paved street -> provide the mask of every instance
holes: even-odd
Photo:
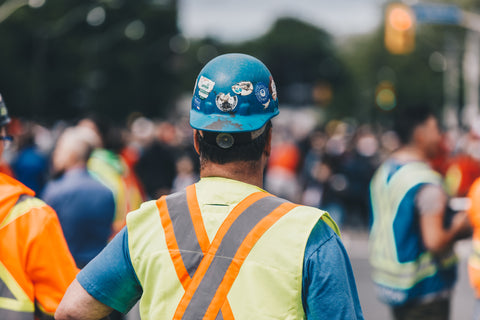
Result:
[[[370,278],[370,266],[368,262],[368,253],[367,238],[368,236],[366,232],[354,232],[343,229],[342,234],[343,241],[350,257],[354,271],[363,312],[366,320],[387,320],[391,319],[389,309],[383,304],[378,301],[375,295],[373,284]],[[467,267],[466,262],[471,249],[471,244],[470,240],[465,240],[457,244],[456,249],[461,261],[459,268],[459,279],[455,289],[453,303],[451,313],[451,320],[470,320],[472,316],[473,305],[474,303],[473,296],[473,292],[469,286],[468,282]],[[138,320],[138,310],[133,310],[126,319],[130,320]]]
[[[376,299],[372,282],[370,278],[370,268],[368,260],[367,233],[356,232],[342,231],[343,239],[351,260],[355,275],[361,303],[364,314],[366,320],[386,320],[391,319],[388,308]],[[456,250],[461,260],[459,268],[459,279],[455,289],[453,303],[451,313],[451,320],[470,320],[472,316],[472,312],[474,303],[473,292],[469,286],[468,281],[467,266],[466,264],[471,245],[469,240],[464,240],[457,244]]]

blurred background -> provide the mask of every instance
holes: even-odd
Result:
[[[191,147],[191,131],[188,125],[188,112],[196,75],[207,61],[220,54],[231,52],[242,52],[256,56],[268,66],[276,81],[281,113],[273,122],[277,134],[265,181],[267,190],[298,202],[327,209],[340,225],[356,274],[360,296],[366,319],[387,319],[387,309],[374,298],[367,257],[368,203],[368,184],[372,174],[382,159],[399,145],[395,135],[390,129],[392,110],[409,105],[428,105],[436,110],[445,130],[444,153],[435,165],[448,179],[451,196],[463,197],[474,179],[480,175],[479,59],[480,53],[480,6],[475,0],[390,2],[385,0],[295,0],[234,1],[228,0],[0,0],[0,91],[14,120],[10,128],[17,141],[5,155],[6,166],[12,168],[11,173],[41,194],[44,183],[52,177],[49,162],[56,140],[64,128],[88,117],[102,118],[118,129],[116,137],[121,139],[121,147],[117,149],[142,186],[145,199],[154,198],[182,187],[198,179],[198,164]],[[470,244],[468,240],[458,249],[463,259],[452,319],[468,319],[473,307],[473,293],[468,286],[465,263]],[[21,157],[24,152],[35,148],[36,167]]]
[[[460,109],[465,105],[465,77],[462,72],[468,30],[449,21],[419,22],[411,27],[414,50],[408,54],[391,54],[384,45],[386,1],[378,0],[365,1],[343,0],[334,2],[306,0],[294,1],[242,1],[146,0],[138,1],[116,0],[79,1],[43,0],[6,0],[0,5],[1,72],[0,87],[13,115],[51,122],[57,119],[72,119],[92,111],[108,115],[121,122],[135,111],[149,117],[169,117],[186,102],[181,99],[192,91],[197,73],[206,61],[219,54],[238,51],[255,55],[266,63],[275,77],[282,107],[314,107],[323,120],[350,117],[362,122],[368,122],[381,118],[387,110],[397,105],[420,101],[440,108],[449,107]],[[475,1],[459,0],[453,5],[462,10],[475,10]]]

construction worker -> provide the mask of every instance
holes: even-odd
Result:
[[[447,211],[448,197],[440,174],[431,168],[428,162],[437,155],[442,139],[436,117],[429,109],[423,106],[417,106],[400,109],[395,115],[394,128],[402,144],[400,148],[391,154],[377,170],[371,181],[370,190],[372,217],[369,243],[370,261],[373,271],[372,277],[375,284],[378,298],[391,307],[394,319],[427,319],[444,320],[449,319],[449,308],[452,290],[456,280],[456,271],[457,259],[453,251],[453,244],[459,238],[468,234],[470,227],[465,212],[460,212],[449,218]]]
[[[53,315],[68,286],[75,277],[78,271],[73,258],[69,251],[58,219],[54,210],[39,199],[34,197],[35,193],[20,182],[0,172],[0,319],[53,319]],[[0,95],[0,157],[5,147],[13,138],[7,134],[6,127],[10,120],[6,106]]]
[[[478,320],[480,319],[480,178],[477,178],[473,183],[467,195],[467,201],[466,206],[468,207],[467,212],[469,216],[473,231],[472,240],[472,245],[473,249],[468,261],[468,273],[471,286],[474,290],[474,295],[476,299],[474,308],[473,319]]]
[[[216,57],[201,70],[195,86],[189,122],[194,129],[194,145],[200,156],[201,180],[179,192],[143,204],[140,209],[127,214],[127,225],[98,256],[83,269],[69,288],[56,314],[56,319],[101,319],[114,309],[126,312],[140,298],[140,316],[144,319],[363,319],[350,262],[339,236],[337,226],[327,213],[315,208],[297,205],[262,191],[263,172],[270,152],[271,136],[271,119],[278,114],[278,100],[274,81],[267,67],[255,57],[242,54],[227,54]]]

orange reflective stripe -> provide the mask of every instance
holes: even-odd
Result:
[[[235,319],[229,303],[227,299],[225,299],[223,304],[221,308],[221,312],[224,320],[233,320]]]
[[[226,273],[225,274],[222,282],[218,288],[212,301],[206,312],[204,319],[214,319],[226,298],[226,297],[238,274],[243,263],[255,244],[269,228],[288,212],[298,205],[288,202],[282,204],[264,218],[255,226],[244,240],[235,255]]]
[[[174,319],[181,319],[187,308],[193,295],[198,287],[209,267],[215,256],[215,254],[225,235],[237,218],[243,212],[254,203],[259,200],[270,195],[265,192],[255,192],[244,199],[233,209],[224,221],[217,232],[215,237],[207,252],[199,265],[193,278],[180,302],[174,315]]]
[[[214,255],[225,235],[230,228],[233,223],[238,217],[242,213],[255,202],[270,195],[265,192],[257,192],[250,195],[241,201],[232,211],[227,217],[220,227],[209,249],[209,253],[212,254],[212,259]]]
[[[187,198],[188,205],[191,217],[198,241],[203,253],[206,253],[210,245],[210,243],[203,221],[200,208],[197,200],[196,193],[196,189],[194,183],[186,188]]]
[[[169,215],[166,201],[164,196],[157,200],[156,204],[159,211],[162,224],[165,234],[166,242],[172,261],[173,261],[178,278],[184,287],[185,289],[191,281],[191,279],[183,262],[179,248],[176,239],[173,227],[172,222]]]

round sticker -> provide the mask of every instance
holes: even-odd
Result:
[[[219,93],[216,98],[216,104],[218,108],[219,109],[224,112],[229,112],[233,110],[234,110],[237,105],[238,101],[238,97],[236,96],[230,96],[230,94]]]
[[[266,85],[262,83],[257,83],[255,89],[255,94],[257,98],[258,101],[262,104],[264,104],[268,102],[269,100],[269,91]]]

